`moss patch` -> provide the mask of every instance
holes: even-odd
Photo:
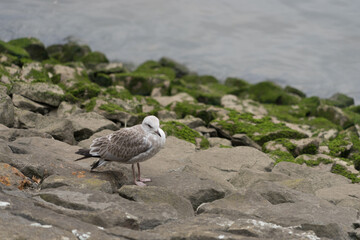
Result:
[[[113,103],[106,103],[108,104],[103,104],[98,108],[105,111],[111,114],[113,114],[119,111],[125,111],[125,109],[118,105]]]
[[[196,145],[196,139],[201,138],[200,146],[203,150],[204,149],[208,148],[210,144],[209,144],[208,140],[200,135],[197,131],[193,130],[184,124],[180,123],[176,121],[170,121],[166,122],[162,122],[161,125],[162,129],[165,131],[167,136],[174,136],[180,139],[187,141]]]
[[[20,58],[29,58],[30,56],[28,52],[24,49],[20,47],[16,46],[13,45],[5,42],[1,40],[0,41],[0,53],[7,53]]]
[[[357,174],[352,173],[347,170],[346,167],[343,166],[339,164],[334,164],[332,167],[331,172],[337,174],[341,175],[349,179],[354,183],[359,183],[360,181],[360,179]]]

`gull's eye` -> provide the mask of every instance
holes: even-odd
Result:
[[[145,124],[150,128],[151,128],[153,127],[149,124]]]

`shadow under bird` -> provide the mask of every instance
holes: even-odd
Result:
[[[128,164],[132,164],[133,179],[135,184],[139,186],[146,186],[145,182],[152,181],[148,178],[141,178],[140,167],[139,163],[149,159],[159,152],[164,145],[166,140],[166,135],[159,125],[159,119],[154,116],[146,116],[142,123],[134,126],[133,127],[123,128],[108,135],[94,139],[89,149],[79,149],[76,153],[84,156],[74,161],[76,161],[92,157],[100,158],[91,165],[91,171],[97,167],[105,165],[107,162],[112,161]],[[137,177],[135,171],[135,164],[137,165],[138,171]]]

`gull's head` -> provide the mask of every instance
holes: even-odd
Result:
[[[161,137],[161,135],[159,131],[159,119],[157,117],[150,115],[152,116],[148,116],[145,118],[144,119],[142,123],[142,126],[145,131],[151,133],[156,134]]]

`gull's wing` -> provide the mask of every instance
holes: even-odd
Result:
[[[99,156],[104,159],[113,161],[117,161],[125,163],[134,157],[149,150],[152,146],[151,142],[147,138],[145,133],[143,129],[139,125],[131,128],[124,128],[109,135],[95,139],[90,147],[90,153],[95,156]]]

